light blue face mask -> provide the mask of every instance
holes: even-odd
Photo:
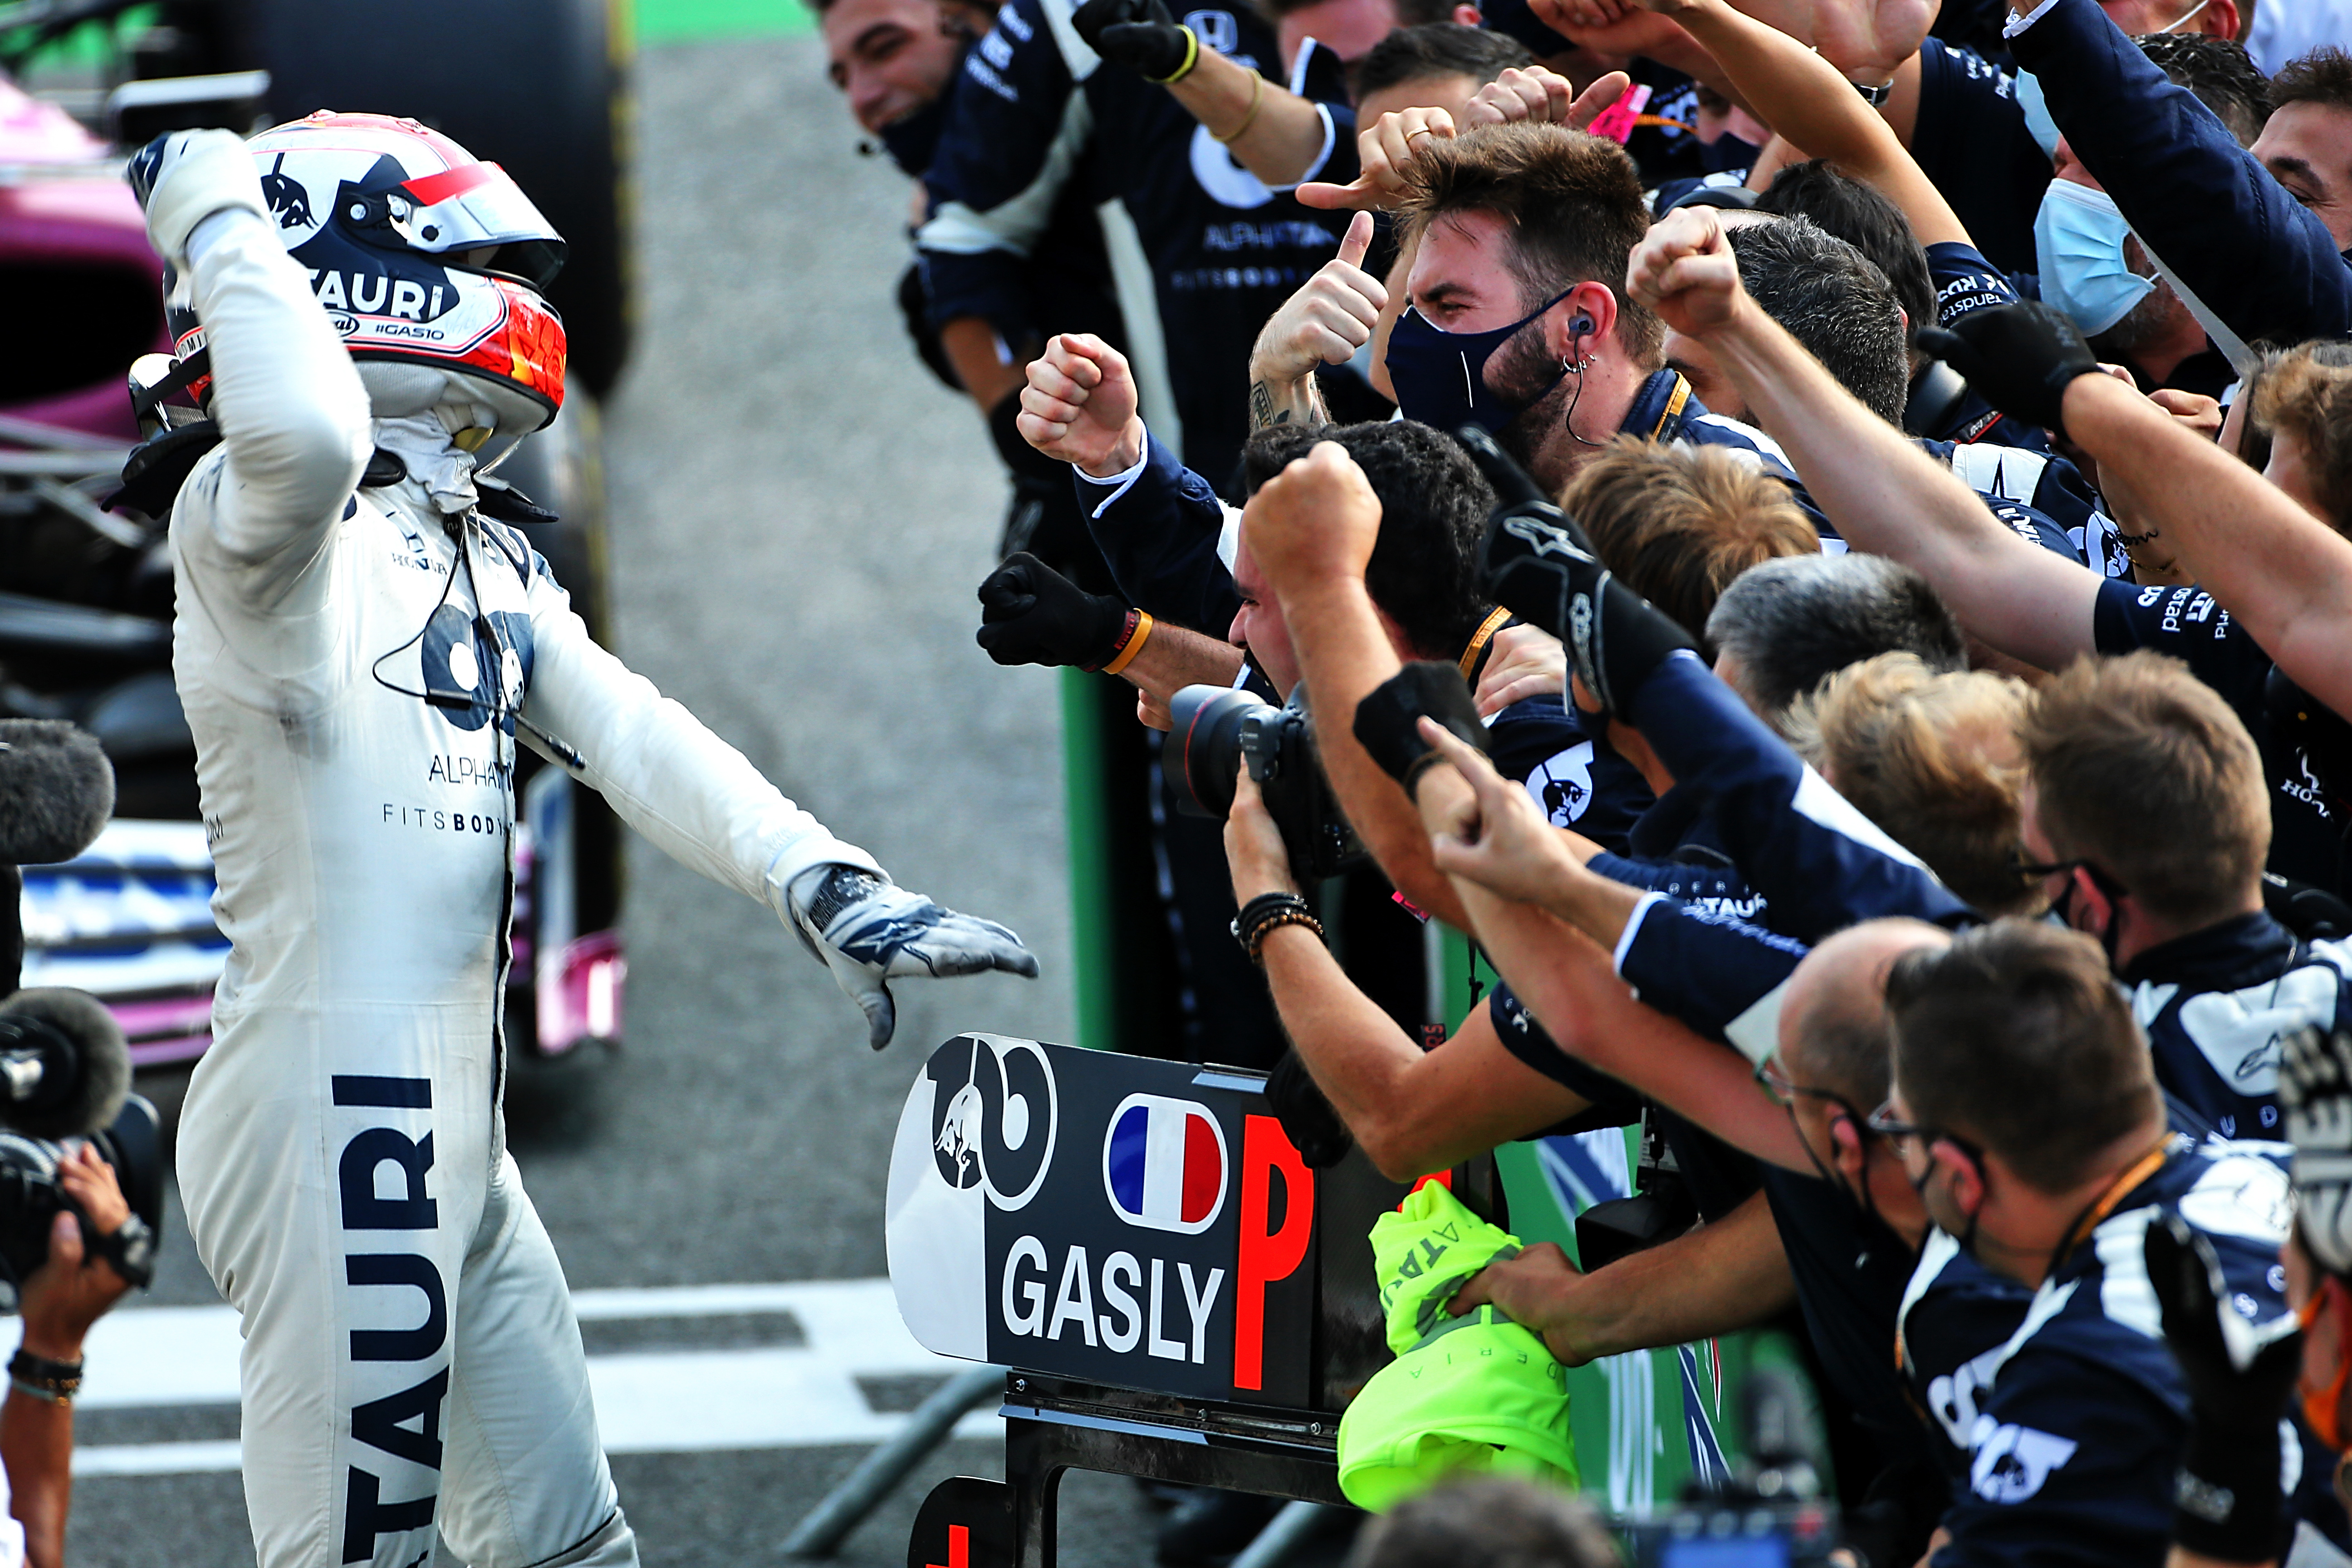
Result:
[[[2130,234],[2129,226],[2107,195],[2068,181],[2053,180],[2046,192],[2033,225],[2042,300],[2068,314],[2087,336],[2109,330],[2154,289],[2154,279],[2135,275],[2125,266],[2124,243]]]

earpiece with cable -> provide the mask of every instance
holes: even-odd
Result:
[[[585,760],[575,748],[527,718],[506,700],[504,670],[509,650],[493,625],[480,609],[480,594],[474,572],[465,514],[444,517],[444,528],[456,544],[456,558],[445,578],[443,591],[417,634],[375,659],[369,673],[378,684],[399,695],[414,698],[441,709],[466,712],[479,705],[488,706],[490,723],[503,728],[509,721],[541,741],[562,763],[575,771],[585,771]],[[481,696],[429,688],[413,691],[383,677],[382,664],[421,642],[429,633],[433,621],[447,603],[461,563],[475,598],[477,612],[468,629],[478,643],[486,638],[494,651],[495,686]]]
[[[1573,426],[1573,416],[1580,400],[1584,373],[1591,361],[1580,353],[1583,339],[1598,331],[1597,323],[1590,311],[1580,311],[1570,324],[1570,346],[1562,364],[1563,373],[1575,375],[1576,380],[1570,404],[1563,416],[1563,426],[1571,437],[1580,444],[1590,447],[1598,447],[1606,444],[1587,440]]]

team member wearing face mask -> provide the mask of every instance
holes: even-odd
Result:
[[[1040,458],[1013,431],[1023,364],[1054,331],[1080,331],[1124,341],[1108,258],[1093,203],[1075,184],[1057,194],[1014,278],[997,299],[994,321],[972,315],[935,327],[928,318],[920,271],[911,259],[898,281],[898,298],[918,354],[946,384],[972,397],[1013,484],[1001,552],[1028,551],[1088,588],[1108,587],[1108,574],[1091,543],[1059,468]],[[993,22],[991,8],[960,0],[823,0],[816,7],[827,54],[827,74],[862,130],[873,137],[904,174],[918,183],[931,164],[965,56]],[[925,198],[918,184],[912,218],[919,221]]]
[[[2347,163],[2352,115],[2326,122],[2326,132],[2291,157],[2269,131],[2250,148],[2126,36],[2093,0],[2011,0],[2008,32],[2018,65],[2033,73],[2055,129],[2150,255],[2162,262],[2218,327],[2242,342],[2287,342],[2342,335],[2352,324],[2352,270],[2341,254],[2352,234],[2280,182],[2299,169],[2315,167],[2311,153],[2326,147],[2320,163]],[[2129,289],[2107,261],[2115,221],[2071,195],[2063,214],[2045,206],[2036,237],[2097,249],[2067,264],[2074,271],[2043,297],[2062,305],[2075,298],[2095,316],[2115,306]]]
[[[1407,132],[1414,163],[1399,216],[1412,258],[1406,279],[1406,308],[1388,336],[1384,360],[1403,415],[1447,431],[1473,422],[1489,429],[1552,492],[1617,435],[1742,448],[1769,471],[1793,479],[1760,434],[1708,412],[1682,376],[1664,367],[1662,323],[1622,294],[1626,260],[1649,226],[1636,173],[1621,147],[1550,124],[1510,123],[1453,137],[1427,121]],[[1371,203],[1380,194],[1360,186],[1343,198],[1334,187],[1307,187],[1302,199]]]
[[[1892,966],[1885,994],[1894,1038],[1894,1094],[1872,1121],[1895,1142],[1931,1219],[1983,1265],[2036,1292],[2018,1333],[1978,1366],[1980,1389],[1969,1485],[1947,1520],[1951,1542],[1938,1560],[1990,1563],[2063,1548],[2071,1561],[2158,1563],[2174,1534],[2177,1498],[2193,1546],[2244,1543],[2225,1555],[2253,1562],[2276,1552],[2287,1534],[2275,1488],[2300,1476],[2301,1439],[2284,1419],[2252,1423],[2225,1453],[2189,1445],[2189,1387],[2172,1354],[2142,1250],[2151,1225],[2178,1222],[2189,1241],[2209,1248],[2230,1300],[2257,1333],[2289,1328],[2278,1254],[2292,1212],[2278,1146],[2200,1142],[2171,1131],[2144,1041],[2094,942],[2047,924],[2011,919],[1960,934],[1947,949],[1909,953]]]

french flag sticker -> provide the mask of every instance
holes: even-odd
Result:
[[[1104,1147],[1104,1187],[1113,1209],[1129,1224],[1185,1235],[1198,1234],[1213,1225],[1220,1214],[1226,1188],[1227,1155],[1224,1135],[1215,1117],[1199,1102],[1137,1093],[1123,1100],[1111,1117]]]

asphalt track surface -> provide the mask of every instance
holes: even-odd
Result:
[[[1042,956],[1045,976],[901,985],[898,1044],[870,1054],[858,1013],[770,916],[633,841],[628,851],[626,1043],[620,1051],[518,1074],[509,1102],[514,1151],[577,1291],[876,1279],[884,1274],[883,1185],[889,1134],[907,1088],[929,1047],[965,1027],[1066,1039],[1073,1016],[1055,682],[1045,670],[999,670],[973,647],[974,588],[992,562],[1004,490],[976,416],[913,361],[891,295],[902,258],[906,184],[883,160],[861,157],[813,37],[667,43],[640,56],[638,137],[642,324],[632,369],[605,413],[616,647],[844,837],[869,847],[902,882],[1016,926]],[[782,1561],[775,1547],[808,1505],[864,1451],[841,1444],[615,1454],[613,1468],[648,1565],[743,1565]],[[214,1470],[81,1478],[68,1552],[77,1568],[220,1568],[253,1562],[237,1475]],[[1062,1561],[1075,1566],[1149,1562],[1150,1515],[1129,1482],[1073,1475],[1063,1489]],[[998,1474],[1001,1443],[955,1441],[850,1541],[839,1561],[861,1568],[905,1563],[908,1522],[929,1480],[952,1473]],[[82,1411],[86,1447],[234,1439],[234,1406],[196,1404]],[[643,1323],[623,1344],[720,1353],[790,1339],[789,1315],[751,1313]],[[158,1288],[139,1307],[216,1305],[174,1208]],[[656,1392],[687,1411],[724,1393],[728,1362]],[[166,1075],[142,1087],[171,1103],[184,1082]],[[878,1407],[921,1384],[867,1389]]]

